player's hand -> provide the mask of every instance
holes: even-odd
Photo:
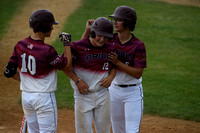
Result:
[[[117,53],[113,52],[111,52],[108,57],[109,58],[109,62],[110,61],[115,65],[116,65],[121,61],[119,61]]]
[[[113,78],[109,76],[101,80],[101,82],[100,86],[107,88],[110,86],[113,79]]]
[[[94,19],[89,19],[86,24],[86,29],[90,30],[94,21],[96,20]]]
[[[59,38],[65,47],[66,46],[70,46],[71,44],[71,35],[69,33],[61,32],[59,34]]]
[[[77,85],[78,89],[80,94],[86,95],[90,92],[89,87],[83,80],[80,80],[78,84]]]

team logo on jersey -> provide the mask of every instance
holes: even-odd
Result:
[[[86,56],[86,61],[90,60],[91,59],[108,59],[108,54],[102,53],[98,53],[100,54],[90,54]]]
[[[32,49],[33,47],[33,45],[32,44],[28,44],[27,47],[27,48]]]
[[[117,53],[119,58],[121,61],[125,59],[130,60],[131,58],[129,54],[124,52],[120,50],[116,50],[116,54]]]
[[[61,57],[59,53],[56,58],[56,59],[49,63],[52,65],[53,65],[57,64],[60,59],[60,58]]]

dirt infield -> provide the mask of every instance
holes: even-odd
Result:
[[[48,9],[52,11],[55,15],[55,19],[61,23],[55,27],[52,35],[52,39],[48,39],[45,41],[49,43],[53,42],[58,33],[62,28],[63,23],[69,14],[73,12],[73,11],[81,5],[80,0],[58,0],[54,1],[50,0],[46,0],[45,3],[39,0],[29,0],[29,1],[19,14],[16,15],[10,23],[11,26],[7,33],[0,42],[0,65],[1,63],[0,70],[0,129],[0,133],[14,133],[19,132],[21,121],[22,121],[23,113],[21,105],[19,103],[20,95],[21,93],[19,89],[19,82],[15,81],[11,79],[4,78],[3,72],[11,54],[14,46],[18,41],[30,35],[31,31],[28,27],[28,19],[31,13],[35,10],[39,8]],[[156,116],[144,115],[142,120],[141,129],[141,133],[200,133],[200,123],[195,122],[191,121],[186,121],[182,120],[165,118]],[[74,111],[69,109],[58,109],[58,133],[75,133],[74,116]],[[192,1],[199,1],[199,3],[194,5],[200,5],[200,0],[189,0]],[[176,0],[177,1],[185,1],[183,0]],[[17,26],[15,25],[17,21]],[[174,2],[175,0],[171,0]]]

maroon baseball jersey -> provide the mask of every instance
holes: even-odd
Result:
[[[146,68],[146,51],[145,46],[143,42],[133,35],[132,34],[132,38],[129,41],[122,45],[118,37],[118,33],[114,34],[114,38],[112,41],[116,49],[116,51],[118,55],[119,60],[125,64],[136,68]],[[138,79],[135,78],[127,74],[121,70],[117,68],[117,73],[115,78],[113,82],[116,84],[125,84],[123,83],[130,84],[139,84],[142,80],[142,78]]]
[[[65,56],[64,55],[60,56],[53,47],[47,44],[40,40],[34,40],[30,37],[28,37],[23,40],[18,42],[15,46],[14,51],[11,58],[10,57],[10,62],[14,63],[18,65],[20,71],[21,85],[21,90],[23,90],[29,92],[48,92],[53,91],[57,89],[57,69],[63,69],[67,63],[67,59],[63,57]]]
[[[75,73],[83,80],[88,84],[90,90],[94,91],[99,90],[100,86],[99,85],[100,81],[108,75],[108,71],[110,70],[112,66],[111,62],[108,61],[108,55],[112,50],[114,53],[115,48],[114,47],[111,43],[107,43],[105,44],[101,47],[94,47],[90,42],[88,37],[87,39],[83,39],[72,43],[71,48],[73,59],[73,68]],[[73,88],[76,88],[76,85],[72,84]]]

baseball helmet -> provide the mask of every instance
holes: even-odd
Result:
[[[113,14],[108,17],[112,17],[115,18],[123,19],[125,22],[124,26],[129,28],[131,32],[132,31],[134,30],[137,19],[136,11],[132,8],[127,6],[121,6],[117,7]]]
[[[91,37],[95,38],[95,34],[106,37],[111,38],[113,37],[113,25],[111,21],[107,18],[103,17],[100,17],[96,19],[92,25],[91,32]]]
[[[48,10],[43,9],[39,9],[35,11],[34,11],[31,16],[29,20],[30,27],[35,31],[33,32],[37,32],[40,31],[44,33],[46,33],[50,31],[51,30],[51,26],[54,24],[60,24],[56,21],[55,20],[53,14]]]

